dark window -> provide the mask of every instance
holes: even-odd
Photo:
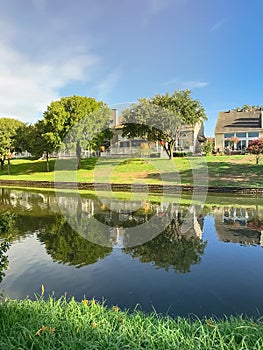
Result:
[[[224,133],[224,138],[229,138],[234,137],[234,133],[226,133],[225,135]]]
[[[246,138],[246,136],[247,136],[245,132],[241,132],[243,133],[236,133],[236,137],[239,138]]]
[[[128,141],[122,141],[121,143],[120,141],[120,145],[121,149],[123,147],[130,147],[130,142]]]
[[[140,147],[142,142],[143,141],[138,140],[135,140],[131,141],[132,148],[133,147]]]
[[[259,137],[259,132],[249,132],[248,135],[248,137]]]

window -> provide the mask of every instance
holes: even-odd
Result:
[[[121,148],[124,147],[129,147],[130,146],[130,142],[128,141],[122,141],[124,142],[120,142],[120,146]]]
[[[225,135],[224,133],[224,138],[229,138],[234,137],[234,133],[226,133]]]
[[[246,147],[246,140],[242,140],[238,142],[236,146],[236,149],[239,150],[244,150]]]
[[[252,138],[256,137],[259,137],[259,132],[249,132],[248,135],[248,137],[254,137]]]
[[[224,142],[224,147],[226,148],[230,148],[230,141],[226,140]]]
[[[247,134],[246,136],[246,132],[241,132],[243,133],[236,133],[236,137],[239,138],[246,138]]]
[[[142,142],[143,144],[143,141],[139,140],[132,140],[131,143],[132,147],[140,147],[141,145]]]

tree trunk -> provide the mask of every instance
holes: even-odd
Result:
[[[169,160],[173,160],[174,146],[174,142],[171,142],[170,145],[170,156]]]
[[[163,147],[166,152],[169,159],[170,159],[170,155],[169,148],[168,149],[164,143]]]
[[[50,169],[49,168],[49,154],[47,150],[46,153],[46,169],[48,173]]]
[[[0,159],[1,166],[1,170],[5,169],[4,168],[4,159]]]
[[[77,165],[77,169],[80,169],[81,167],[81,149],[79,141],[77,141],[76,148]]]
[[[8,175],[10,175],[10,159],[9,156],[7,161],[8,163]]]

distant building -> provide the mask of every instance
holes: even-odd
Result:
[[[108,152],[113,155],[113,154],[120,155],[139,155],[143,153],[147,153],[153,155],[158,155],[161,157],[165,157],[166,153],[163,149],[163,147],[157,143],[149,142],[139,137],[137,138],[130,139],[126,137],[122,137],[122,131],[123,127],[121,117],[116,109],[112,109],[112,123],[111,127],[113,131],[114,135],[110,142],[110,147],[108,148]],[[201,152],[201,143],[205,140],[204,133],[204,126],[202,122],[200,122],[193,126],[186,125],[182,127],[179,137],[178,141],[178,145],[175,146],[175,151],[179,151],[197,153]]]
[[[219,113],[215,130],[215,149],[221,152],[226,150],[235,151],[240,153],[245,150],[250,140],[259,138],[263,137],[263,112],[261,108],[260,109],[240,110],[231,110],[224,112]]]

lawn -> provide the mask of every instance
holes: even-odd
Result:
[[[16,159],[12,160],[11,167],[11,174],[7,175],[7,167],[0,172],[0,180],[56,181],[102,182],[105,183],[129,183],[166,184],[175,184],[192,185],[194,176],[194,185],[204,185],[206,178],[210,186],[218,186],[263,187],[262,164],[256,165],[254,157],[250,155],[234,156],[213,156],[201,157],[175,158],[172,162],[164,159],[139,159],[87,158],[82,160],[82,168],[76,172],[75,160],[69,159],[60,160],[50,159],[50,172],[46,172],[46,165],[44,160]]]

